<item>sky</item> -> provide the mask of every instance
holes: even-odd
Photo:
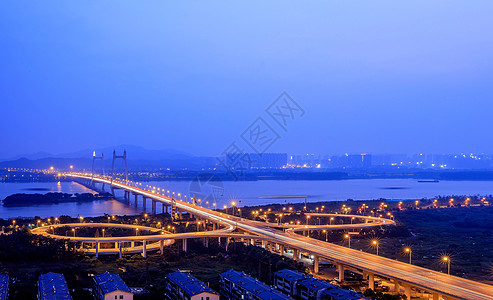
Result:
[[[493,1],[443,1],[178,1],[173,3],[161,1],[8,1],[0,2],[0,117],[3,125],[0,130],[0,158],[38,152],[63,153],[84,149],[129,144],[155,149],[174,149],[198,155],[218,155],[234,142],[248,149],[240,136],[260,116],[279,136],[266,152],[338,154],[346,153],[493,153],[493,141],[491,137],[493,100]],[[288,93],[305,112],[289,122],[288,130],[282,130],[265,111],[284,92]]]

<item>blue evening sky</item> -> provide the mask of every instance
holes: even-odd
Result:
[[[266,116],[264,110],[283,91],[288,92],[306,111],[304,118],[293,121],[287,133],[279,131],[282,137],[270,148],[269,152],[308,153],[415,153],[493,152],[493,17],[493,1],[177,1],[173,3],[165,1],[1,1],[0,9],[0,158],[41,151],[60,153],[95,147],[132,144],[152,149],[172,148],[200,155],[218,155],[259,116]]]

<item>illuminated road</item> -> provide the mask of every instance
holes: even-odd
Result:
[[[233,226],[238,229],[290,248],[305,251],[315,256],[329,260],[335,263],[359,269],[368,273],[394,279],[400,282],[402,286],[412,286],[453,298],[478,300],[487,299],[493,299],[493,286],[475,282],[412,265],[340,246],[296,234],[291,230],[281,231],[273,227],[280,227],[276,224],[271,224],[243,219],[190,204],[176,199],[176,207],[217,223]],[[170,205],[172,201],[169,197],[145,190],[138,187],[120,182],[113,181],[112,186]],[[65,174],[72,177],[90,180],[92,175],[80,174]],[[111,180],[95,177],[94,181],[111,185]],[[344,229],[351,228],[352,224],[345,224]],[[313,229],[303,227],[295,229],[300,230]],[[191,236],[198,237],[194,232]],[[331,225],[324,225],[325,229]],[[373,218],[375,222],[379,218]],[[365,224],[353,224],[359,226]],[[297,227],[291,225],[290,228]]]

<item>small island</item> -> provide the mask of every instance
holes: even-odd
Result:
[[[19,206],[33,205],[40,204],[52,204],[72,202],[88,202],[96,200],[102,200],[111,199],[112,195],[109,193],[100,193],[96,194],[88,193],[77,193],[73,194],[54,192],[43,194],[29,194],[19,193],[8,196],[3,200],[3,205],[8,207]]]

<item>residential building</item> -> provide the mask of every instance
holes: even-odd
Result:
[[[94,288],[93,292],[95,299],[100,300],[133,300],[133,294],[130,289],[120,277],[120,276],[116,274],[112,274],[107,272],[94,276]]]
[[[303,300],[361,300],[370,299],[356,293],[356,292],[343,289],[336,285],[330,284],[322,280],[314,278],[302,273],[285,269],[274,273],[275,283],[275,287],[296,299]]]
[[[38,281],[38,300],[71,300],[71,298],[67,284],[63,274],[54,273],[50,272],[45,274],[40,275]]]
[[[284,294],[248,275],[242,272],[239,272],[232,269],[221,274],[220,277],[221,295],[228,299],[235,300],[259,300],[263,299],[268,300],[272,300],[277,299],[281,300],[294,299]]]
[[[181,272],[179,269],[178,271],[171,273],[166,276],[166,280],[165,287],[166,287],[165,298],[171,300],[219,300],[219,294],[210,288],[204,283],[193,276],[187,272]]]
[[[9,288],[9,277],[6,275],[0,275],[0,300],[8,300]]]

